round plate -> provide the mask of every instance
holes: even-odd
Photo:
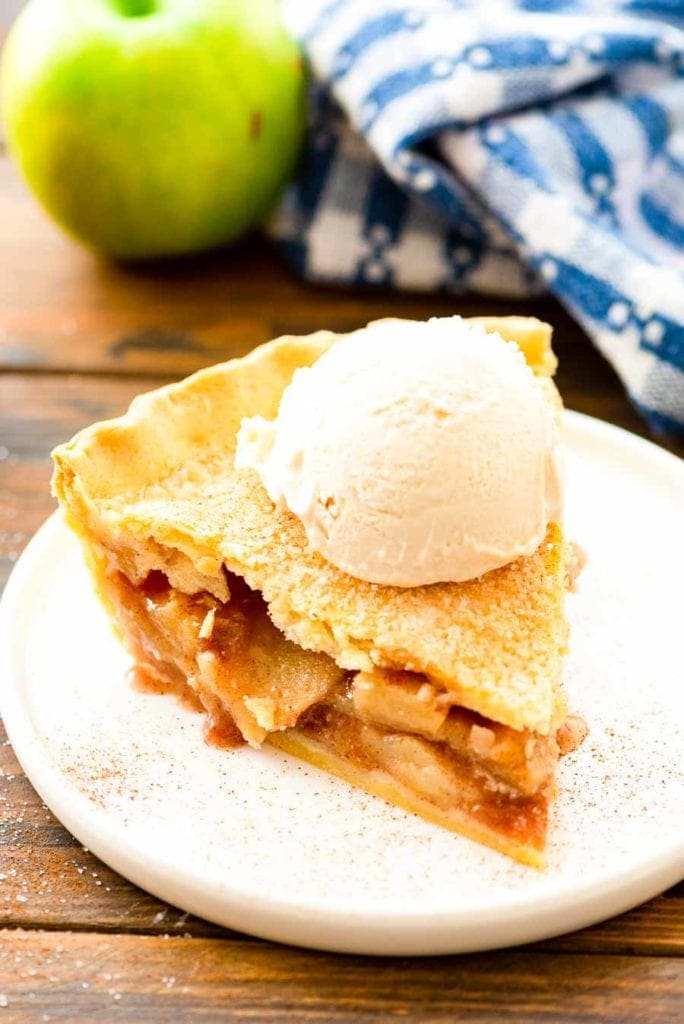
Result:
[[[223,925],[276,940],[330,950],[374,954],[420,954],[471,951],[540,939],[593,923],[638,904],[678,880],[684,872],[682,756],[682,509],[684,505],[684,466],[672,456],[627,433],[577,414],[566,414],[567,530],[585,548],[589,561],[567,606],[573,634],[564,677],[572,709],[585,717],[591,732],[581,749],[563,761],[551,826],[548,869],[539,872],[428,824],[272,749],[220,751],[203,743],[201,718],[169,698],[135,692],[126,681],[128,662],[92,592],[76,541],[57,516],[39,531],[16,566],[0,609],[1,709],[14,750],[37,791],[68,829],[112,868],[164,900]]]

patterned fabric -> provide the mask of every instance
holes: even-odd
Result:
[[[313,101],[312,128],[299,179],[287,194],[272,228],[300,272],[310,279],[453,292],[469,289],[497,296],[522,297],[548,288],[581,323],[623,380],[631,397],[657,431],[684,432],[684,0],[416,0],[286,0],[286,17],[304,47],[318,85]]]

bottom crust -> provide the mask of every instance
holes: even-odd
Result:
[[[547,811],[543,809],[543,831],[541,837],[524,841],[513,839],[477,820],[468,810],[454,806],[444,809],[416,793],[382,770],[360,771],[353,762],[334,753],[312,738],[294,729],[270,735],[266,742],[290,755],[339,778],[353,786],[440,827],[486,846],[523,864],[540,869],[545,866],[544,852]]]

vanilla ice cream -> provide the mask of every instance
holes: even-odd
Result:
[[[551,402],[515,344],[457,317],[418,321],[381,321],[340,339],[313,366],[297,370],[284,392],[275,421],[256,417],[242,421],[235,465],[256,469],[272,501],[283,504],[302,522],[309,544],[333,565],[368,582],[406,587],[474,578],[535,550],[544,538],[549,521],[559,519],[561,508],[557,416]]]

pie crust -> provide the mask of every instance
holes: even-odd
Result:
[[[212,734],[229,742],[270,743],[397,805],[530,864],[542,865],[557,758],[582,740],[584,726],[568,716],[559,678],[568,633],[562,606],[568,582],[566,545],[560,524],[552,523],[538,551],[473,581],[402,589],[366,583],[336,569],[308,546],[301,523],[285,509],[273,506],[254,471],[234,468],[235,437],[244,416],[275,417],[283,390],[299,366],[310,365],[340,337],[321,331],[306,338],[283,337],[258,348],[247,357],[203,370],[182,382],[136,398],[125,417],[91,426],[55,451],[54,490],[69,522],[80,536],[101,597],[131,654],[154,686],[190,694],[208,713]],[[480,321],[519,344],[557,414],[561,404],[550,377],[555,367],[548,326],[534,319],[513,317]]]

